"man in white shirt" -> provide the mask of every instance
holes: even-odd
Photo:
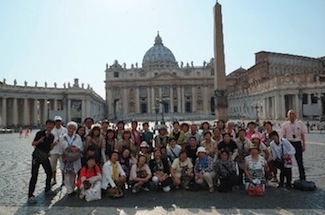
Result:
[[[284,122],[281,128],[282,137],[288,139],[295,149],[296,150],[295,157],[298,165],[299,171],[300,180],[306,180],[305,172],[303,164],[303,152],[304,152],[306,148],[305,139],[305,134],[307,133],[307,129],[304,123],[303,123],[299,120],[296,119],[296,115],[294,111],[295,110],[289,110],[287,115],[288,117],[288,121]]]
[[[54,118],[55,126],[52,130],[51,132],[54,136],[53,148],[52,149],[50,152],[50,162],[52,170],[52,179],[51,186],[55,185],[56,183],[56,176],[57,164],[60,156],[59,138],[68,132],[66,128],[62,126],[62,120],[61,116],[55,116]]]

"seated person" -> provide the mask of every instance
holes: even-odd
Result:
[[[121,165],[118,160],[119,158],[119,154],[117,151],[113,151],[110,156],[110,159],[103,165],[102,170],[103,177],[102,178],[102,188],[105,195],[115,198],[124,196],[123,195],[123,189],[125,188],[126,176],[126,175]]]
[[[232,190],[233,186],[237,185],[240,182],[236,173],[236,166],[234,161],[230,159],[230,154],[228,150],[221,150],[218,160],[216,162],[214,167],[220,181],[220,184],[218,188],[219,192],[227,192]]]
[[[161,188],[162,186],[164,192],[169,192],[171,188],[170,187],[171,183],[172,185],[172,180],[170,176],[170,167],[167,159],[162,159],[161,157],[161,153],[159,148],[155,148],[153,151],[154,155],[154,158],[150,160],[149,165],[150,168],[153,176],[152,179],[153,185],[156,186],[161,185]]]
[[[249,186],[256,185],[262,185],[263,193],[265,190],[265,171],[269,170],[267,163],[263,156],[260,155],[260,150],[258,145],[251,144],[250,148],[249,149],[249,155],[245,157],[244,169],[246,176],[245,189],[247,190]]]
[[[86,164],[81,168],[77,182],[77,187],[80,191],[80,196],[79,194],[80,199],[82,199],[86,197],[86,201],[88,198],[89,193],[85,191],[91,188],[92,188],[99,192],[99,196],[101,197],[101,174],[100,169],[96,162],[95,156],[89,156],[86,161]]]
[[[190,158],[187,157],[187,154],[185,150],[181,150],[179,157],[175,159],[171,166],[170,172],[171,174],[174,186],[177,188],[182,185],[185,189],[189,189],[188,184],[189,186],[189,183],[193,177],[193,165],[190,159]]]
[[[126,179],[127,181],[129,180],[130,172],[132,165],[136,163],[137,161],[136,159],[132,157],[129,149],[125,148],[122,152],[122,153],[119,159],[119,163],[121,164],[122,168],[124,171],[126,175]]]
[[[214,164],[213,159],[212,157],[207,155],[205,148],[202,146],[200,146],[197,151],[198,159],[197,157],[194,169],[195,177],[195,182],[200,185],[203,186],[208,186],[209,190],[209,192],[214,192],[214,181],[216,177],[216,173],[214,171]]]
[[[151,171],[149,167],[146,163],[146,158],[145,156],[140,154],[138,157],[138,162],[132,166],[130,173],[130,184],[133,185],[132,192],[135,193],[139,192],[141,190],[146,191],[150,191],[149,187],[149,183],[152,176],[152,175]]]

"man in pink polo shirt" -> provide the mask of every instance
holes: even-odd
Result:
[[[295,156],[298,165],[299,171],[300,180],[306,180],[305,172],[303,164],[303,152],[304,152],[306,148],[305,139],[305,134],[307,133],[307,129],[303,122],[301,121],[296,119],[296,115],[294,111],[295,110],[289,110],[287,115],[288,117],[288,121],[287,121],[282,124],[281,131],[282,137],[288,139],[294,147],[296,151]]]

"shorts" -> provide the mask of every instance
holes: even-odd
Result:
[[[52,169],[52,173],[54,171],[56,171],[57,167],[57,165],[60,155],[58,154],[51,154],[50,157],[50,164]]]

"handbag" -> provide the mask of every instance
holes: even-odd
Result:
[[[95,187],[92,187],[84,191],[85,193],[85,198],[87,202],[96,200],[100,200],[101,198],[101,189],[99,189]]]
[[[45,152],[36,147],[34,150],[33,155],[33,156],[38,162],[43,163],[50,161],[48,159],[48,154]]]
[[[256,185],[251,183],[248,187],[247,192],[249,196],[262,196],[264,195],[263,186],[262,184]]]

